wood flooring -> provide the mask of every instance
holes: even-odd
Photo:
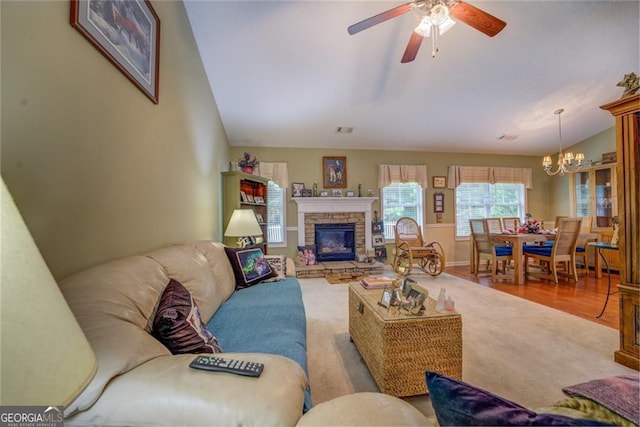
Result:
[[[447,267],[443,270],[447,273],[478,284],[541,304],[615,329],[619,331],[619,299],[617,293],[610,295],[604,314],[600,318],[596,318],[602,309],[606,298],[608,276],[604,271],[601,279],[596,279],[593,270],[588,275],[579,277],[578,283],[559,280],[558,286],[549,281],[530,279],[520,286],[514,285],[508,281],[502,281],[492,282],[489,276],[476,278],[469,270],[469,266],[453,266]],[[611,291],[615,292],[620,279],[618,275],[612,272],[611,279]]]

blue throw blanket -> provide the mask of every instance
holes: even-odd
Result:
[[[259,284],[235,291],[229,299],[221,305],[207,325],[216,337],[225,352],[254,352],[281,355],[294,360],[303,368],[308,377],[306,342],[306,316],[299,281],[294,278],[288,278],[282,281]],[[304,412],[312,407],[310,391],[308,387],[305,393]]]

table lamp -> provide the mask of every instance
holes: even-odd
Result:
[[[67,406],[84,390],[95,374],[97,367],[96,357],[31,236],[8,190],[2,180],[0,221],[1,225],[1,292],[0,313],[1,317],[0,390],[0,405],[41,406]]]
[[[224,234],[227,237],[238,237],[237,246],[243,248],[251,244],[246,237],[253,236],[261,236],[263,233],[261,228],[256,218],[254,211],[250,209],[235,209],[230,219]]]

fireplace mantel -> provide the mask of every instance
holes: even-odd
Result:
[[[304,217],[306,213],[324,213],[347,212],[363,212],[365,215],[365,247],[368,249],[372,248],[371,228],[369,225],[371,222],[371,209],[372,203],[379,199],[376,197],[298,197],[292,199],[298,204],[298,213],[297,217],[298,223],[298,246],[305,246],[305,237]]]

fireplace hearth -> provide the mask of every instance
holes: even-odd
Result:
[[[315,242],[318,262],[339,261],[348,261],[355,260],[355,223],[324,223],[320,224],[315,224]]]

